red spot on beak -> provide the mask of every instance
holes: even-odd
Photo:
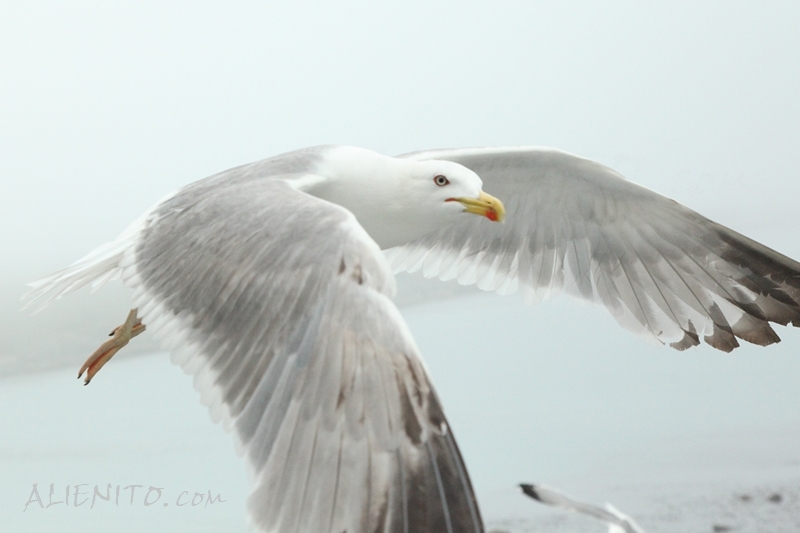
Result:
[[[497,212],[493,209],[488,209],[485,216],[490,220],[494,222],[498,222],[498,217]]]

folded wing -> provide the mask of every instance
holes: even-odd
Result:
[[[800,325],[800,264],[665,197],[629,182],[612,170],[597,163],[562,152],[543,148],[482,148],[427,151],[400,156],[419,160],[442,159],[457,162],[475,171],[483,180],[485,189],[506,203],[506,224],[485,224],[476,217],[464,217],[463,222],[444,228],[407,245],[388,250],[394,271],[421,271],[425,276],[477,285],[480,289],[508,293],[520,290],[527,301],[537,301],[564,290],[584,299],[601,304],[624,326],[640,334],[649,335],[680,350],[697,345],[701,337],[715,348],[728,352],[739,346],[737,338],[764,346],[781,340],[768,323]]]

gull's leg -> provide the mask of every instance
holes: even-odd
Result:
[[[91,380],[103,366],[107,362],[134,337],[145,330],[145,325],[141,323],[141,319],[137,317],[137,309],[132,309],[129,313],[124,324],[120,325],[111,332],[112,338],[102,344],[85,362],[79,370],[78,379],[86,372],[84,385],[88,385]]]

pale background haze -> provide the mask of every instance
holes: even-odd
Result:
[[[174,188],[225,169],[299,147],[320,144],[352,144],[391,154],[447,146],[549,145],[590,158],[794,258],[799,258],[800,136],[800,5],[795,2],[405,2],[392,5],[373,2],[137,2],[127,6],[102,2],[2,3],[0,14],[0,377],[0,522],[7,520],[19,531],[88,531],[157,529],[205,531],[242,529],[246,478],[225,434],[208,420],[187,379],[162,356],[137,357],[155,350],[151,340],[139,337],[84,390],[73,377],[74,370],[128,311],[126,294],[119,284],[65,298],[35,316],[18,310],[25,283],[64,266],[117,235],[142,212]],[[649,344],[620,329],[605,312],[564,298],[527,308],[517,298],[474,294],[432,302],[428,284],[401,279],[402,308],[430,369],[463,452],[488,522],[522,517],[548,521],[554,532],[571,526],[517,495],[515,482],[545,482],[597,502],[609,500],[653,531],[685,531],[661,511],[667,494],[710,494],[732,499],[737,490],[783,490],[786,503],[769,511],[784,525],[796,518],[800,472],[800,331],[776,327],[784,343],[765,349],[747,346],[725,355],[704,346],[681,353]],[[59,507],[22,511],[34,481],[41,485],[161,483],[173,488],[203,485],[231,496],[221,511],[128,508],[104,511]],[[603,531],[588,520],[573,531]]]

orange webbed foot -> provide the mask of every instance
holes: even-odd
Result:
[[[134,337],[145,330],[145,325],[141,323],[141,319],[137,317],[137,309],[132,309],[129,313],[124,323],[113,330],[110,335],[112,338],[105,342],[87,359],[79,370],[78,379],[86,372],[86,376],[84,381],[84,385],[88,385],[91,380],[110,359]]]

